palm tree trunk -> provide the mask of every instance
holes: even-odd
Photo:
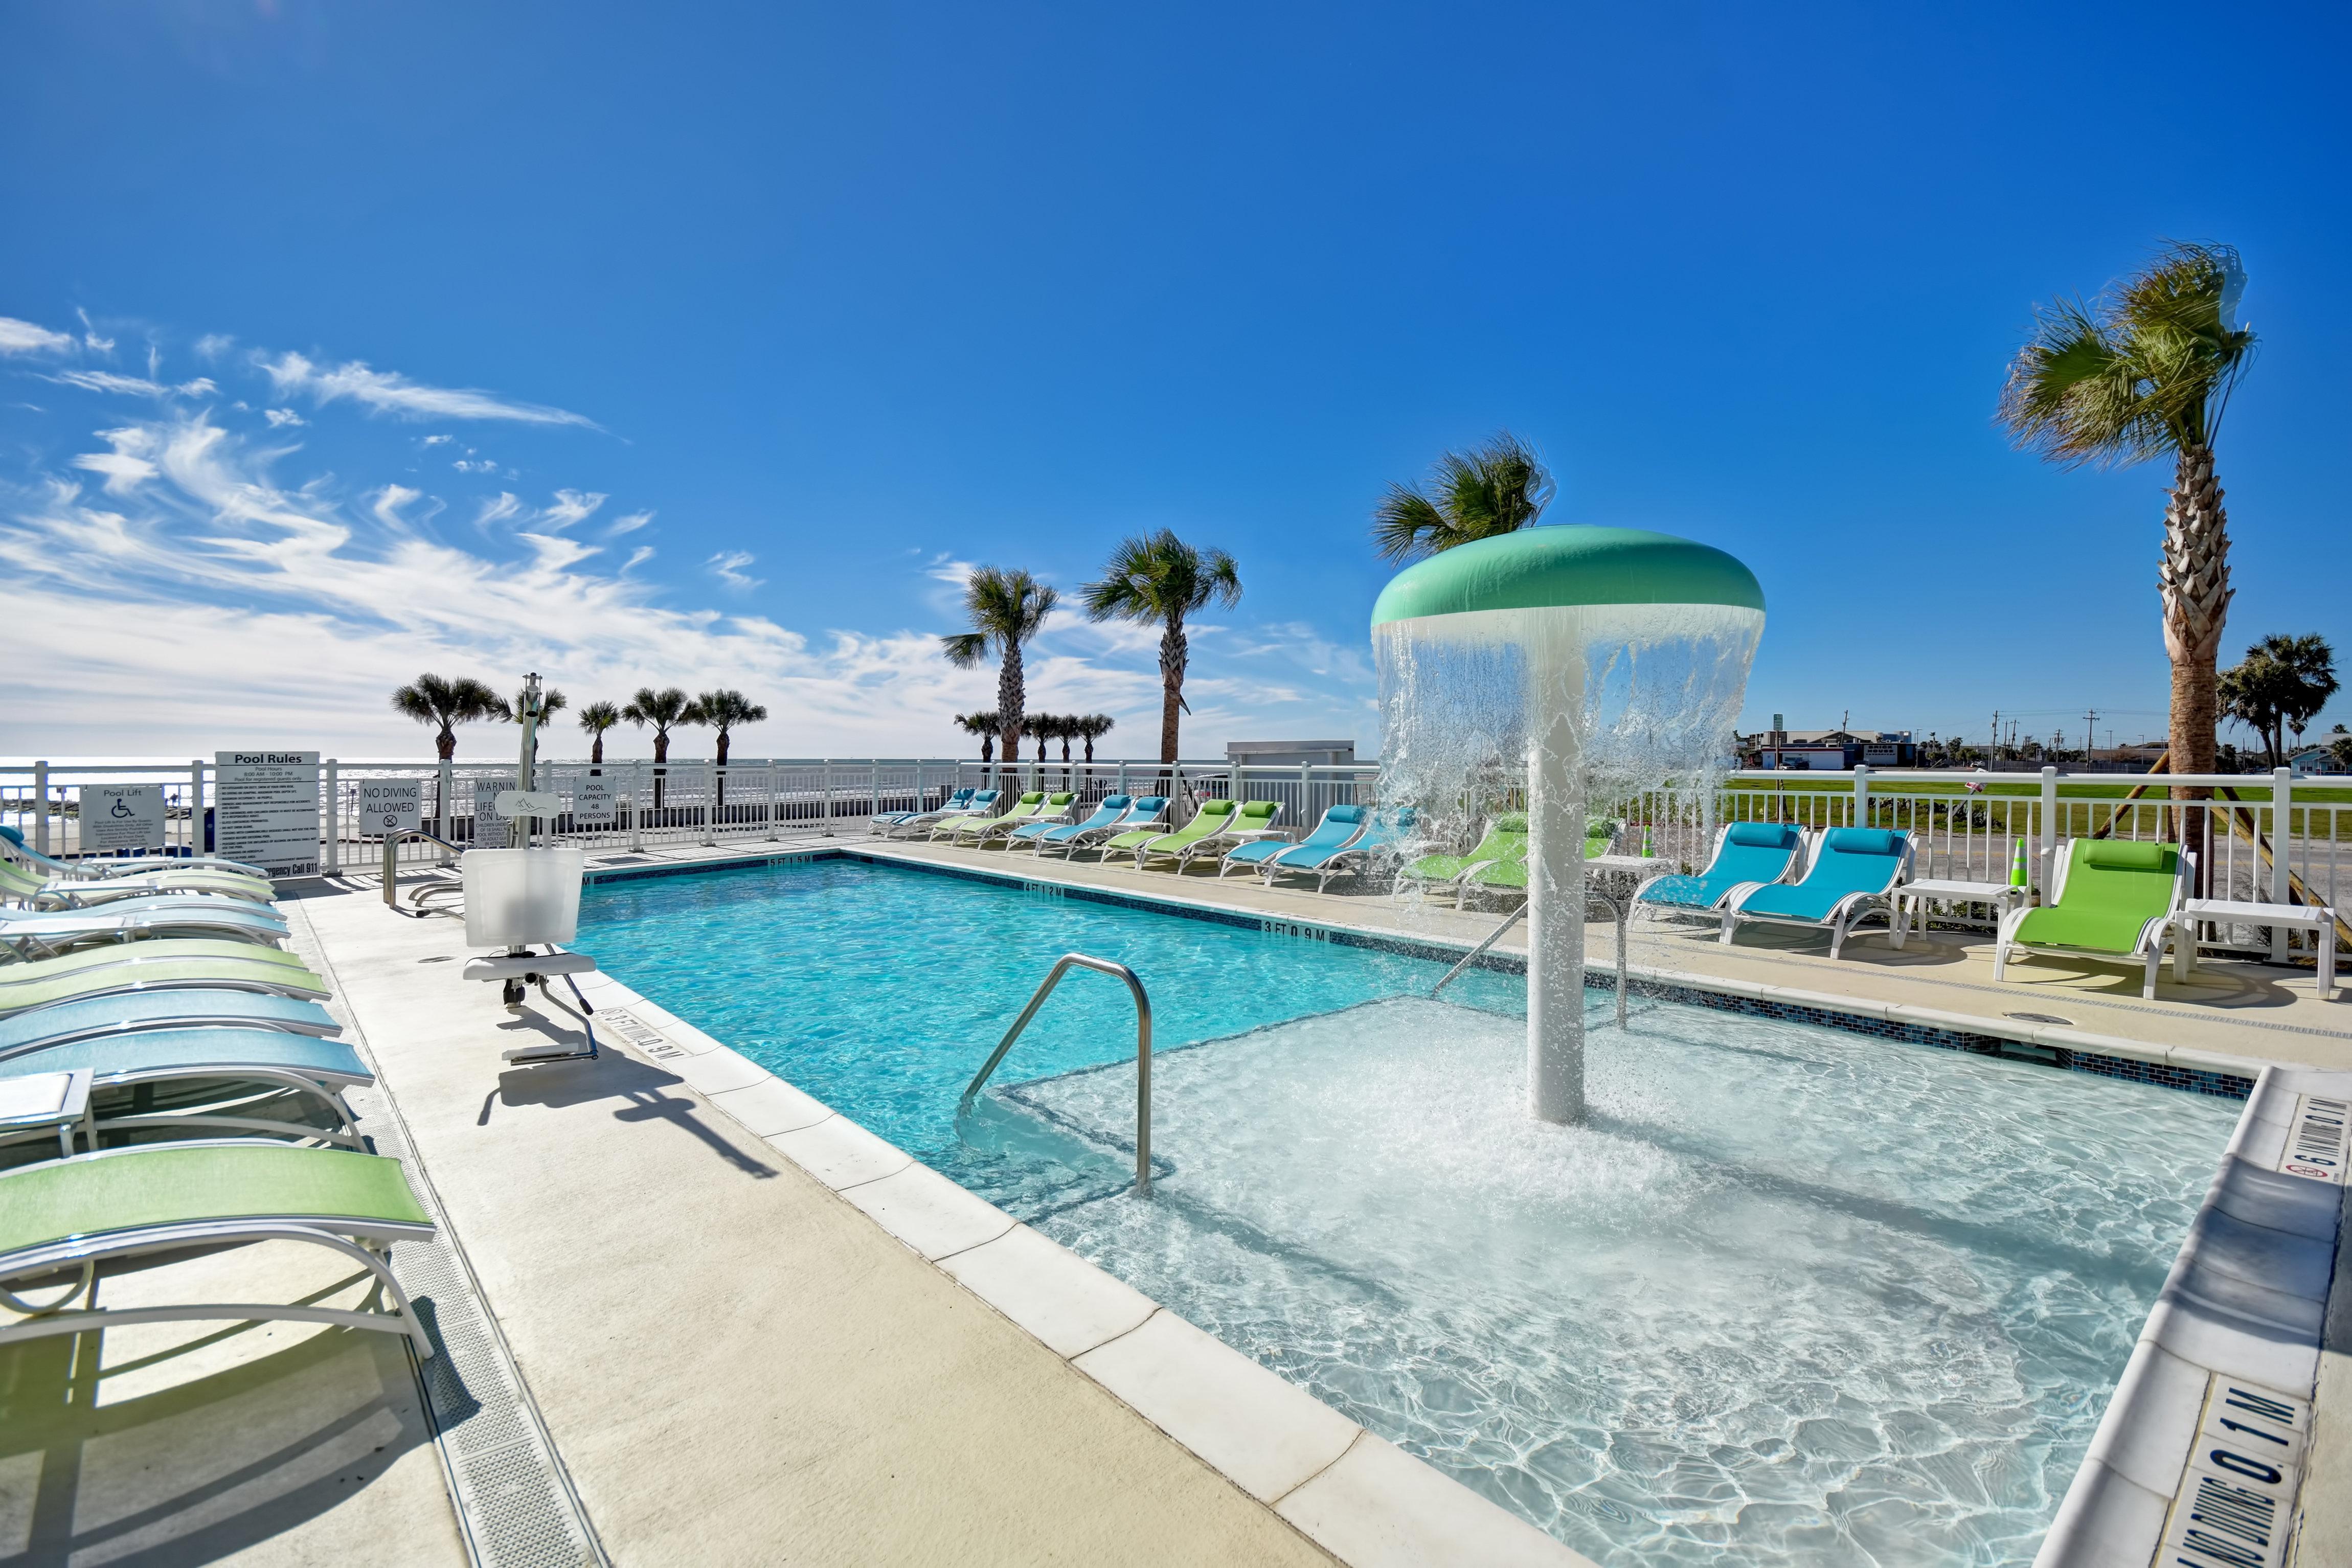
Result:
[[[657,730],[655,737],[655,798],[654,806],[656,811],[662,810],[666,775],[662,765],[666,763],[668,742],[668,737],[666,730]]]
[[[438,760],[446,761],[453,759],[456,747],[454,728],[445,722],[436,738],[436,747]]]
[[[593,737],[591,766],[601,767],[603,763],[603,735],[599,733]]]
[[[716,768],[715,771],[716,808],[723,813],[725,802],[725,772],[728,765],[730,737],[728,731],[722,728],[718,733],[716,744]]]
[[[1018,747],[1024,714],[1025,695],[1021,646],[1008,638],[1000,669],[999,697],[999,726],[1002,754],[1008,767],[1018,764]]]
[[[2231,599],[2226,515],[2210,447],[2185,444],[2178,454],[2175,482],[2168,495],[2159,581],[2165,643],[2173,665],[2168,737],[2174,771],[2208,774],[2215,767],[2218,706],[2216,660]],[[2176,800],[2209,799],[2208,789],[2182,788],[2174,790]],[[2177,812],[2176,838],[2188,841],[2189,812]],[[2199,881],[2203,884],[2210,871],[2200,858]]]
[[[1160,663],[1163,682],[1163,705],[1160,742],[1160,761],[1172,765],[1179,758],[1182,685],[1188,661],[1188,643],[1181,614],[1171,614],[1164,630],[1160,653]]]

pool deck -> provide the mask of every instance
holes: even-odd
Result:
[[[459,1249],[576,1516],[583,1562],[1575,1563],[1582,1561],[934,1175],[610,978],[590,991],[609,1019],[599,1061],[508,1069],[500,1049],[569,1030],[537,1005],[509,1018],[490,987],[462,980],[459,923],[388,914],[371,878],[289,887],[298,945],[331,980],[339,1016],[378,1068],[409,1157]],[[430,1410],[401,1341],[391,1336],[282,1323],[230,1332],[114,1331],[99,1359],[62,1338],[0,1352],[0,1558],[502,1563],[492,1495],[465,1484],[465,1427]],[[1897,953],[1866,935],[1832,965],[1820,938],[1748,931],[1727,949],[1706,928],[1642,927],[1626,956],[1636,975],[1705,989],[2249,1076],[2265,1064],[2352,1070],[2352,998],[2315,999],[2310,973],[2224,962],[2143,1002],[2135,972],[2034,961],[1996,988],[1984,939],[1937,932]],[[593,857],[592,875],[839,850],[1206,906],[1233,915],[1461,947],[1488,934],[1503,912],[1457,912],[1359,895],[873,840],[845,832],[829,839]],[[2352,1537],[2352,1284],[2333,1292],[2308,1450],[2301,1563],[2340,1562]],[[107,1288],[119,1303],[183,1270],[239,1267],[237,1291],[282,1300],[335,1283],[260,1251],[176,1263]],[[1612,926],[1590,929],[1592,965],[1610,964]]]

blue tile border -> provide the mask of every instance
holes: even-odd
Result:
[[[2061,1069],[2225,1099],[2245,1100],[2254,1084],[2249,1077],[2061,1048],[2038,1047],[1998,1036],[1874,1019],[1837,1010],[1633,979],[1629,994],[1791,1022],[1807,1023],[1909,1044],[2037,1062]],[[1176,904],[1081,884],[1023,876],[1015,871],[980,870],[869,854],[854,846],[842,845],[711,862],[606,869],[589,872],[584,880],[592,884],[672,876],[718,874],[794,863],[845,859],[1000,886],[1019,883],[1051,888],[1058,895],[1109,905],[1255,930],[1302,929],[1333,944],[1443,962],[1459,961],[1460,950],[1442,944],[1281,920],[1277,917]],[[1515,974],[1526,972],[1523,958],[1492,952],[1480,956],[1477,967]],[[1614,991],[1613,970],[1588,967],[1586,988]]]

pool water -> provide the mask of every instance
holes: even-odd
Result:
[[[1629,1028],[1591,1033],[1589,1124],[1558,1130],[1524,1118],[1522,983],[1476,972],[1427,1001],[1440,963],[846,860],[601,886],[583,904],[580,946],[635,988],[1378,1431],[1603,1563],[2026,1563],[2076,1467],[2236,1119],[2235,1103],[1679,1004],[1638,1004]],[[1151,991],[1156,1015],[1153,1199],[1126,1190],[1134,1115],[1132,1009],[1115,979],[1074,972],[1006,1061],[979,1113],[957,1125],[958,1095],[1055,957],[1076,949],[1129,963]]]

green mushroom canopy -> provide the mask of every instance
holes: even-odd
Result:
[[[1764,596],[1752,572],[1734,557],[1712,547],[1648,530],[1578,526],[1534,527],[1455,547],[1406,569],[1390,582],[1374,605],[1372,626],[1471,612],[1601,605],[1715,605],[1763,612]]]

